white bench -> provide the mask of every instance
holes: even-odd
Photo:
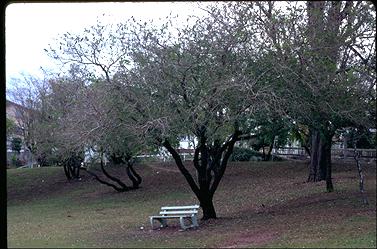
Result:
[[[194,205],[190,206],[175,206],[167,207],[169,206],[161,207],[160,215],[154,216],[150,216],[150,222],[153,230],[154,228],[154,220],[158,220],[161,224],[160,228],[161,227],[167,227],[167,219],[178,218],[179,218],[181,227],[184,231],[185,230],[192,227],[198,227],[197,217],[199,206],[200,205]],[[191,220],[191,225],[187,226],[186,226],[184,222],[186,220]]]

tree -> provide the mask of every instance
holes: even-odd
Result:
[[[83,119],[82,108],[76,108],[75,120],[80,120],[76,125],[84,122],[89,131],[85,135],[91,138],[95,145],[101,144],[101,135],[110,130],[128,132],[139,136],[147,146],[153,144],[165,147],[172,155],[178,167],[198,199],[203,210],[203,219],[217,218],[213,203],[213,197],[225,172],[228,160],[237,141],[249,135],[251,129],[248,123],[256,109],[261,110],[267,106],[265,98],[269,93],[268,87],[260,84],[251,67],[253,63],[252,58],[258,54],[251,45],[256,38],[252,35],[246,36],[245,30],[251,22],[248,18],[234,15],[235,4],[224,5],[224,9],[209,8],[207,17],[194,19],[193,24],[173,31],[171,18],[160,28],[132,20],[125,24],[116,26],[112,33],[107,31],[115,27],[99,25],[85,30],[83,34],[65,34],[60,41],[59,49],[53,48],[49,50],[51,55],[64,63],[75,63],[90,75],[95,75],[109,91],[102,91],[102,99],[106,99],[112,108],[106,109],[100,97],[90,100],[96,93],[89,94],[96,84],[90,83],[90,90],[86,95],[86,106],[93,106],[93,117],[89,120]],[[183,135],[189,135],[197,138],[198,144],[195,150],[193,164],[198,176],[196,180],[182,161],[174,146],[178,138]],[[110,112],[123,114],[108,119]],[[83,142],[82,135],[71,132]],[[102,73],[102,77],[98,77],[98,72]],[[78,131],[70,127],[70,131]]]
[[[288,141],[288,137],[290,129],[291,124],[286,120],[277,114],[273,115],[271,111],[268,113],[264,113],[260,114],[260,116],[256,118],[256,122],[254,126],[256,127],[253,132],[256,137],[252,146],[256,150],[263,149],[263,160],[268,161],[272,159],[271,155],[274,145],[279,147],[280,146],[284,146]],[[265,147],[268,146],[267,154],[266,155]]]
[[[135,158],[145,146],[136,139],[135,135],[133,135],[133,131],[128,128],[122,123],[114,125],[118,120],[127,119],[127,115],[123,112],[121,114],[121,106],[113,106],[115,98],[109,94],[108,98],[106,101],[107,105],[111,103],[106,116],[101,116],[101,119],[112,122],[108,125],[103,124],[107,129],[106,133],[92,141],[99,149],[101,161],[101,167],[102,173],[107,177],[107,181],[102,179],[87,167],[86,171],[93,176],[101,183],[110,186],[119,192],[121,192],[138,189],[142,181],[141,177],[134,168]],[[118,178],[109,174],[105,169],[102,159],[104,154],[109,159],[111,163],[125,165],[127,175],[132,184],[133,185],[129,186]],[[108,180],[115,182],[115,184],[111,183]]]
[[[36,135],[37,136],[35,128],[35,121],[38,114],[34,111],[38,108],[39,102],[39,96],[45,89],[45,81],[36,78],[29,75],[24,75],[23,78],[16,78],[12,79],[12,87],[7,90],[7,96],[11,98],[11,100],[18,104],[15,106],[17,114],[17,119],[15,125],[21,128],[22,135],[26,148],[35,156]]]
[[[66,151],[70,153],[78,152],[84,148],[97,152],[100,156],[101,171],[106,178],[106,181],[87,167],[86,172],[91,175],[98,181],[113,188],[118,192],[122,192],[138,188],[142,180],[134,168],[134,158],[143,148],[131,134],[123,122],[128,119],[127,109],[122,106],[123,95],[116,95],[113,89],[118,84],[114,74],[120,66],[128,63],[124,56],[122,37],[115,36],[124,29],[118,25],[115,29],[112,25],[104,26],[99,23],[85,30],[82,34],[64,34],[59,41],[58,50],[52,45],[48,51],[52,57],[58,60],[64,65],[69,65],[68,79],[59,82],[58,86],[64,93],[59,95],[66,96],[72,101],[72,95],[77,97],[70,107],[69,111],[65,116],[60,118],[60,140],[64,141],[65,147],[62,151]],[[102,159],[105,154],[111,161],[116,163],[125,164],[127,174],[133,185],[129,187],[120,179],[112,175],[106,170]],[[76,85],[74,92],[70,91],[69,85]]]
[[[363,137],[364,134],[365,136],[365,130],[364,132],[362,128],[361,131],[356,128],[355,129],[351,129],[351,139],[350,139],[352,142],[354,150],[354,159],[355,159],[358,172],[359,180],[359,190],[361,194],[363,203],[364,205],[368,205],[369,203],[364,186],[364,176],[360,160],[361,152],[359,151],[357,151],[357,143],[359,139]]]
[[[19,154],[22,148],[22,139],[18,137],[14,137],[16,138],[13,138],[11,144],[12,150],[17,152]]]
[[[10,120],[7,116],[6,118],[6,131],[7,135],[10,135],[12,133],[15,126],[15,122],[11,119]]]
[[[135,112],[139,115],[135,122],[135,130],[139,130],[141,135],[166,148],[174,159],[177,166],[198,199],[203,210],[203,220],[217,217],[213,203],[213,198],[216,191],[226,170],[228,160],[233,150],[235,143],[250,133],[250,126],[247,122],[257,109],[263,110],[268,93],[268,87],[260,84],[257,77],[252,74],[250,57],[255,53],[249,45],[253,36],[245,37],[244,32],[249,21],[245,18],[226,11],[226,5],[222,11],[214,7],[208,10],[208,16],[202,19],[198,19],[193,25],[178,30],[176,36],[169,32],[168,24],[158,29],[145,23],[134,29],[130,56],[133,66],[128,73],[124,73],[122,78],[135,83],[131,89],[135,97],[128,98],[128,102],[133,104]],[[197,175],[197,180],[182,160],[172,143],[182,134],[187,134],[196,138],[198,143],[194,153],[193,165]]]
[[[48,81],[45,79],[39,79],[31,76],[24,75],[23,78],[16,78],[12,79],[11,84],[12,86],[7,89],[7,96],[18,105],[15,106],[17,115],[16,125],[22,133],[20,135],[22,136],[24,145],[31,154],[31,160],[33,163],[36,158],[40,165],[46,165],[45,154],[40,152],[40,148],[43,147],[43,140],[51,138],[45,135],[49,132],[37,124],[43,117],[44,112],[40,112],[43,103],[41,100],[48,90]]]
[[[62,159],[62,160],[60,163],[64,164],[63,165],[64,172],[68,180],[76,179],[81,180],[80,172],[81,164],[83,161],[84,160],[83,153],[78,152],[71,152],[71,154],[66,158]]]
[[[287,101],[282,104],[287,114],[299,124],[308,126],[310,131],[311,149],[310,153],[311,158],[308,181],[318,181],[326,179],[327,192],[333,191],[333,187],[331,175],[331,148],[332,138],[338,128],[361,125],[370,128],[373,115],[368,106],[375,98],[375,72],[371,69],[375,64],[375,51],[374,47],[375,27],[375,18],[372,4],[365,2],[307,2],[306,7],[299,3],[287,5],[286,12],[279,11],[272,2],[266,3],[258,2],[260,28],[266,38],[266,48],[273,53],[277,73],[285,83],[285,91],[278,84],[275,92],[280,91]]]

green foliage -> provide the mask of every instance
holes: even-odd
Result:
[[[11,118],[10,120],[7,116],[6,118],[6,131],[7,135],[8,135],[12,132],[15,127],[15,123]]]
[[[49,150],[44,152],[37,155],[36,159],[39,165],[44,167],[49,166],[54,166],[60,164],[64,161],[62,158],[62,156],[55,152],[55,151],[51,149]]]
[[[23,165],[24,165],[25,162],[24,162],[18,158],[16,154],[13,154],[11,158],[11,164],[14,166],[19,167]]]
[[[22,146],[22,139],[17,137],[16,137],[14,138],[13,138],[11,142],[11,146],[12,150],[18,152],[16,153],[20,153]]]
[[[232,155],[230,159],[232,161],[260,161],[264,158],[263,157],[262,153],[246,148],[238,147],[234,147]]]
[[[12,165],[16,165],[17,159],[17,158],[16,154],[13,154],[11,158]]]
[[[375,131],[374,133],[371,132],[367,129],[360,129],[354,130],[356,129],[351,129],[351,131],[346,135],[350,138],[347,141],[347,147],[349,148],[353,148],[354,146],[354,142],[356,142],[356,148],[363,149],[376,149],[377,147],[376,135]]]

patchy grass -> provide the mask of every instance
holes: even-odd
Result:
[[[363,207],[358,189],[358,180],[355,165],[349,164],[334,164],[334,180],[335,192],[325,193],[325,182],[306,183],[307,167],[306,163],[286,161],[284,162],[264,162],[230,163],[214,199],[219,219],[201,222],[198,229],[179,232],[179,221],[171,220],[169,228],[151,231],[148,216],[156,214],[162,205],[181,205],[198,203],[182,176],[177,170],[173,163],[160,164],[150,163],[136,166],[143,178],[142,188],[134,191],[118,193],[111,188],[101,185],[84,173],[82,181],[67,182],[62,168],[7,169],[8,209],[8,247],[129,247],[133,248],[142,247],[280,247],[365,247],[376,248],[376,164],[365,165],[366,187],[370,205]],[[120,166],[109,169],[121,178],[126,179],[125,169]],[[187,163],[188,167],[193,170],[192,164]]]

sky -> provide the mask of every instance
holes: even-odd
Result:
[[[12,78],[22,78],[22,74],[43,78],[41,67],[47,70],[55,70],[55,63],[52,59],[48,57],[44,49],[58,37],[66,32],[79,32],[88,26],[95,24],[98,16],[103,23],[116,23],[129,18],[133,16],[137,19],[148,20],[152,19],[156,20],[167,16],[171,13],[178,16],[184,22],[189,14],[197,14],[201,11],[194,2],[119,2],[109,3],[94,2],[90,3],[16,3],[8,5],[5,12],[6,64],[6,78],[8,87]]]

